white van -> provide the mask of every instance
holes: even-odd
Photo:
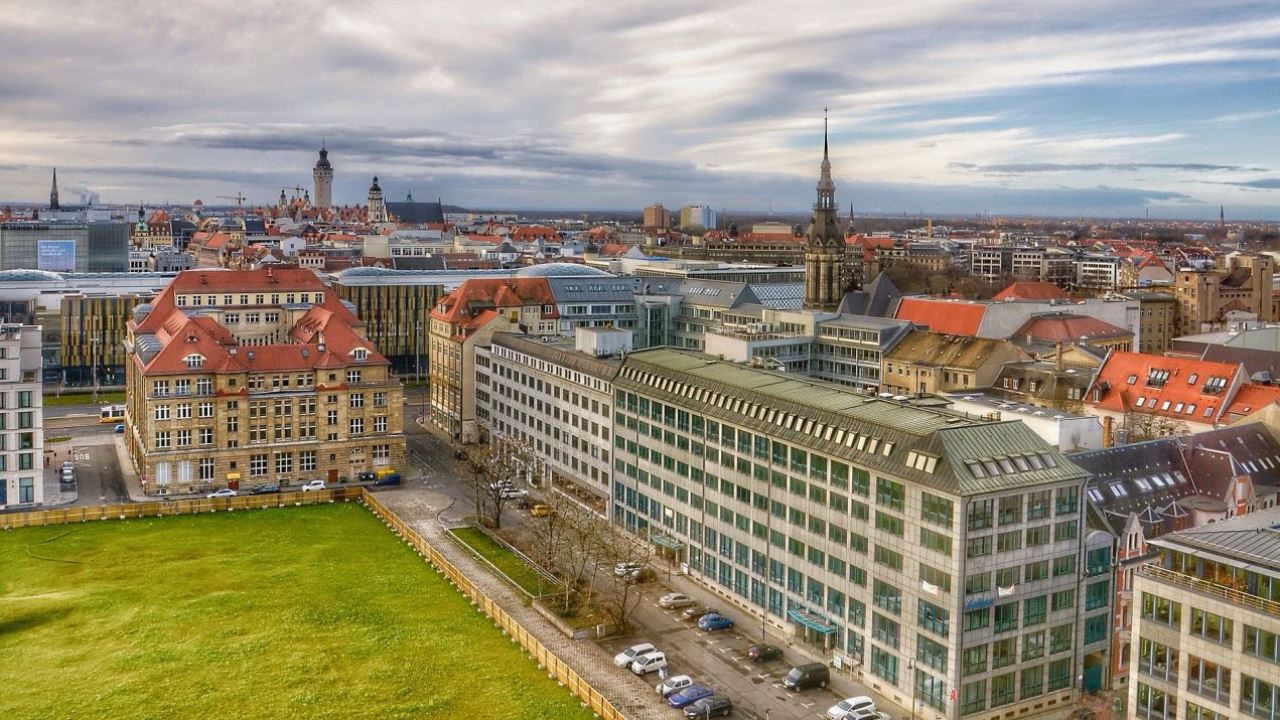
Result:
[[[655,651],[638,657],[631,663],[631,670],[637,675],[643,675],[651,672],[655,672],[667,668],[667,660],[664,652],[660,651]]]

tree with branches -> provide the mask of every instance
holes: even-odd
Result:
[[[512,438],[497,438],[489,443],[468,446],[466,453],[471,472],[472,488],[475,498],[477,517],[486,520],[494,529],[500,529],[503,511],[509,502],[518,498],[533,478],[540,477],[543,464],[529,445]]]

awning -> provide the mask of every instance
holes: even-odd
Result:
[[[651,536],[650,540],[657,546],[673,550],[680,550],[686,547],[684,543],[668,535],[662,534]]]
[[[836,632],[836,627],[826,622],[825,618],[816,615],[803,610],[795,609],[791,609],[787,611],[788,619],[800,624],[807,628],[823,634],[832,634]]]

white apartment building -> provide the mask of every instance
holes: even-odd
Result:
[[[549,337],[531,338],[514,333],[494,333],[490,347],[476,347],[477,420],[495,437],[515,438],[529,445],[545,463],[544,478],[564,495],[603,515],[608,511],[611,471],[613,378],[619,368],[621,351],[630,350],[630,331],[604,328],[579,328],[574,339]]]
[[[44,500],[43,425],[41,371],[41,327],[32,325],[4,324],[0,326],[0,509],[41,505]]]

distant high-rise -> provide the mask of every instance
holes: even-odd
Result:
[[[333,169],[327,157],[327,150],[322,141],[322,146],[319,152],[319,158],[313,170],[314,190],[314,201],[317,208],[323,210],[331,207],[332,193]]]
[[[643,211],[643,227],[647,228],[666,229],[670,223],[670,213],[662,204],[658,203],[645,207]]]
[[[681,228],[701,228],[705,230],[712,230],[717,228],[717,212],[707,205],[690,205],[681,209],[679,219]]]
[[[52,184],[50,196],[50,201],[49,210],[60,210],[59,197],[57,183],[56,166],[53,170]]]
[[[367,218],[369,223],[383,223],[389,221],[388,211],[384,200],[382,190],[379,185],[377,176],[374,176],[372,184],[368,191],[367,206]]]
[[[843,235],[838,227],[834,197],[835,187],[831,175],[825,117],[824,120],[824,153],[821,165],[820,179],[817,185],[817,201],[805,241],[805,260],[806,266],[804,307],[808,309],[834,311],[838,308],[843,295],[844,247]]]

